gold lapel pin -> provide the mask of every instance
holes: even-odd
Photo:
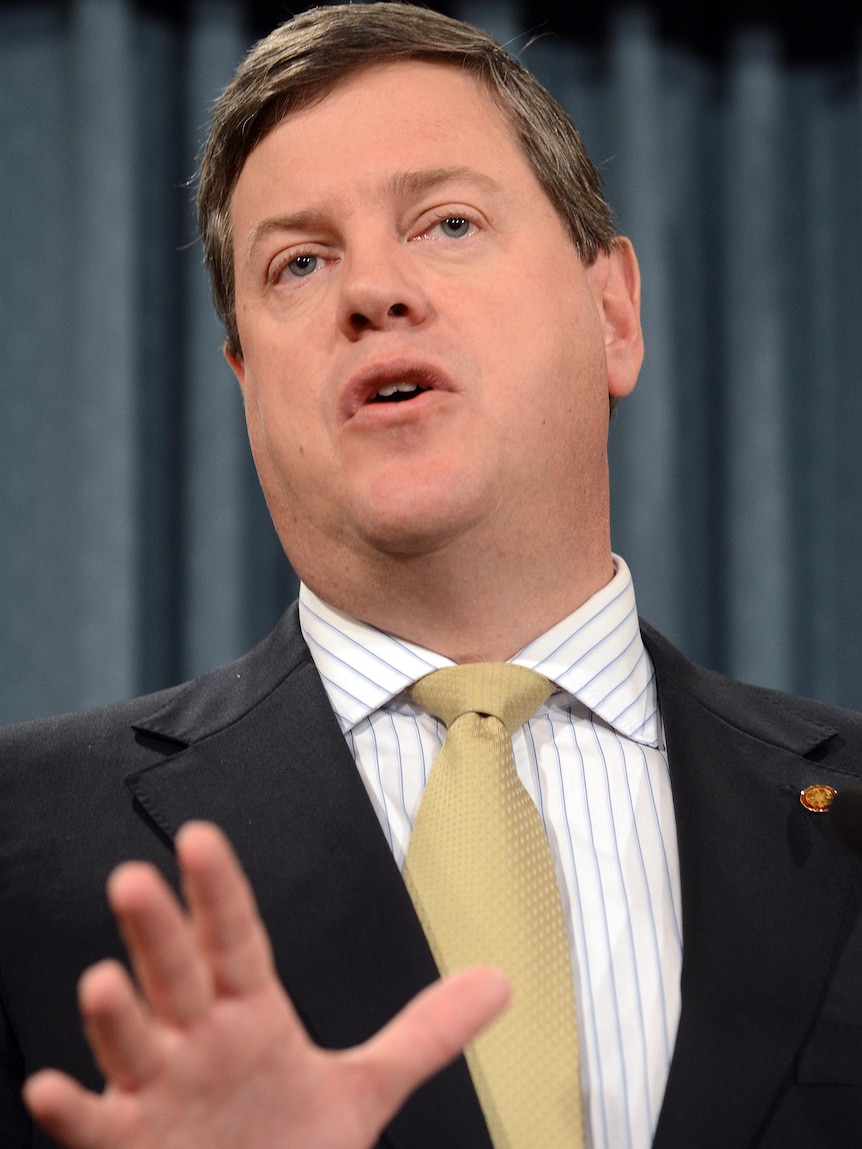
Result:
[[[800,794],[800,803],[806,809],[815,813],[824,813],[828,811],[837,793],[833,787],[827,785],[819,784],[809,786],[803,789]]]

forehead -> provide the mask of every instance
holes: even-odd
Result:
[[[324,97],[281,120],[255,147],[245,161],[235,190],[242,195],[253,185],[271,184],[276,173],[283,190],[291,189],[313,194],[327,182],[345,181],[357,188],[397,171],[464,166],[496,169],[500,176],[533,175],[507,116],[476,77],[452,65],[412,60],[375,65],[349,75]]]
[[[496,126],[512,134],[507,114],[498,103],[499,98],[473,72],[446,61],[406,59],[367,64],[349,71],[321,96],[286,116],[280,123],[301,122],[321,109],[324,113],[336,110],[344,114],[360,116],[367,112],[384,112],[383,119],[391,131],[406,120],[432,122],[441,117],[442,106],[457,105],[465,118],[492,119]],[[378,94],[386,92],[385,100],[396,95],[399,102],[379,108]]]

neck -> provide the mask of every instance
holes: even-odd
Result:
[[[331,605],[382,630],[450,658],[456,663],[506,660],[573,611],[611,580],[613,571],[609,537],[588,544],[580,534],[576,551],[558,539],[544,554],[525,548],[507,554],[498,548],[477,553],[474,540],[465,556],[455,544],[429,555],[376,555],[374,562],[346,563],[316,564],[314,572],[300,572],[312,590]]]

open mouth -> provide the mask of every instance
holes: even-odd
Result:
[[[368,403],[398,403],[407,401],[430,389],[414,382],[404,382],[389,384],[380,387],[369,399]]]
[[[349,421],[363,409],[375,405],[408,403],[429,392],[446,392],[453,389],[446,373],[432,364],[405,357],[369,363],[364,370],[356,373],[348,381],[342,392],[340,405],[345,421]],[[426,402],[420,402],[417,407],[417,413],[426,406]]]

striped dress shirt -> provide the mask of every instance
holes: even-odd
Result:
[[[666,1082],[679,1018],[682,944],[678,855],[670,784],[652,665],[641,639],[631,575],[617,555],[613,580],[580,608],[524,648],[512,661],[543,673],[559,688],[512,740],[519,776],[542,815],[563,897],[579,1017],[587,1143],[596,1149],[650,1149]],[[402,867],[419,801],[446,731],[440,722],[413,705],[402,693],[414,680],[452,661],[366,625],[330,607],[302,585],[299,602],[302,631],[397,864]]]

